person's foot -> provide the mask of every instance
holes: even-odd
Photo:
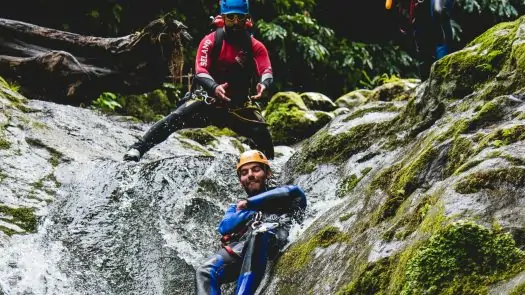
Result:
[[[140,151],[134,148],[132,148],[128,150],[124,156],[124,160],[127,161],[133,161],[137,162],[140,160],[141,156]]]

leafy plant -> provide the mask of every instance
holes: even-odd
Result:
[[[18,92],[20,88],[20,86],[14,83],[10,83],[6,81],[3,77],[0,76],[0,85],[11,90],[15,92]]]
[[[92,104],[95,108],[100,109],[105,111],[109,111],[113,112],[118,108],[122,108],[122,106],[116,101],[117,99],[117,95],[113,93],[109,92],[103,92]]]

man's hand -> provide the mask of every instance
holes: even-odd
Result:
[[[215,95],[218,99],[219,98],[224,101],[229,102],[232,100],[226,96],[226,88],[228,87],[228,83],[227,82],[223,84],[221,84],[215,88]]]
[[[236,211],[241,211],[239,210],[247,209],[247,204],[248,206],[247,200],[243,200],[245,199],[237,201],[236,206]]]
[[[251,95],[251,99],[258,100],[256,99],[260,99],[263,93],[266,88],[264,84],[258,83],[256,87],[257,93],[256,95],[252,96]]]

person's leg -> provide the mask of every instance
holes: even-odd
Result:
[[[173,112],[156,123],[135,143],[130,147],[130,151],[124,156],[124,160],[132,160],[137,161],[150,149],[161,142],[167,139],[169,135],[178,130],[184,128],[200,127],[206,124],[206,113],[210,111],[208,110],[210,107],[202,101],[194,100],[187,102],[180,106]]]
[[[420,76],[421,80],[426,80],[429,76],[432,64],[435,60],[434,54],[435,48],[435,30],[430,11],[433,5],[433,0],[431,1],[424,1],[418,5],[415,11],[415,22],[413,28],[414,29],[413,34],[417,50],[417,57]]]
[[[435,54],[436,60],[438,60],[446,55],[450,52],[450,45],[452,42],[453,36],[451,22],[451,13],[453,4],[453,0],[433,0],[431,12],[435,29]]]
[[[239,277],[237,281],[237,286],[235,291],[235,295],[250,295],[254,294],[264,276],[268,259],[268,255],[271,233],[267,232],[260,232],[262,233],[251,234],[249,239],[247,241],[244,249],[242,265]]]
[[[237,256],[230,254],[224,249],[220,249],[216,254],[208,258],[201,266],[196,269],[195,276],[195,294],[200,295],[212,294],[215,295],[221,294],[221,284],[234,281],[241,267],[242,260]]]
[[[247,108],[248,109],[243,109],[230,114],[230,117],[228,127],[239,135],[244,136],[251,139],[253,142],[252,148],[262,151],[268,159],[274,159],[274,147],[271,135],[265,122],[263,117],[257,109]]]

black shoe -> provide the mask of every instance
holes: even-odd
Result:
[[[137,162],[140,160],[141,156],[140,151],[134,148],[130,148],[126,153],[123,158],[126,161],[133,161]]]

